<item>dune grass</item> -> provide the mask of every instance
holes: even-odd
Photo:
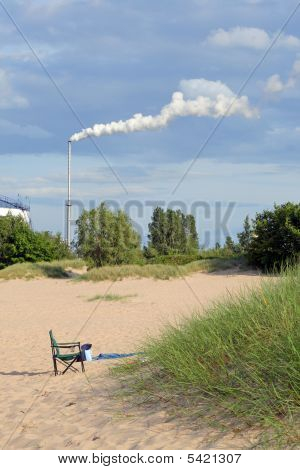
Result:
[[[143,265],[129,265],[107,266],[98,268],[94,268],[79,276],[78,280],[96,281],[111,280],[119,280],[130,277],[137,278],[169,279],[188,275],[197,272],[211,272],[244,266],[244,261],[241,259],[232,258],[228,259],[217,259],[211,259],[195,261],[184,265],[151,264]]]
[[[64,260],[55,261],[49,262],[44,262],[30,263],[32,262],[19,263],[12,265],[0,270],[0,279],[7,280],[21,278],[26,279],[41,278],[39,277],[56,278],[61,279],[70,277],[69,269],[80,269],[85,266],[85,262],[80,259],[72,259],[70,260],[66,259]]]
[[[90,281],[119,280],[129,277],[142,278],[168,279],[188,275],[198,271],[211,272],[237,267],[243,268],[246,262],[241,258],[216,258],[214,259],[205,259],[188,263],[184,265],[151,264],[141,265],[124,265],[106,266],[98,268],[92,268],[85,273],[72,276],[70,270],[84,268],[86,265],[85,261],[81,259],[62,260],[49,262],[25,263],[18,263],[0,270],[0,279],[10,280],[19,278],[28,279],[39,278],[43,277],[63,279],[73,277],[78,281]]]
[[[123,301],[127,299],[132,297],[136,297],[136,294],[128,295],[109,294],[101,295],[99,294],[87,299],[90,302],[98,300],[109,301]]]
[[[265,430],[264,436],[267,447],[300,448],[299,422],[300,388],[300,266],[287,270],[279,279],[264,281],[259,289],[245,291],[209,308],[204,316],[196,311],[191,318],[186,319],[178,326],[168,326],[159,338],[150,339],[141,348],[145,353],[147,360],[121,366],[116,372],[123,374],[131,389],[157,398],[157,394],[164,395],[166,400],[177,401],[179,408],[186,402],[190,413],[196,413],[205,408],[208,415],[215,415],[219,412],[250,426],[258,426]]]

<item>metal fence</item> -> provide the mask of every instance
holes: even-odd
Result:
[[[0,195],[0,207],[5,208],[12,208],[19,209],[23,211],[30,211],[30,206],[27,204],[26,204],[19,200],[15,200],[5,196]]]

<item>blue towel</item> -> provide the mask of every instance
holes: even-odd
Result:
[[[93,358],[94,362],[96,360],[117,359],[127,357],[135,356],[136,355],[141,353],[127,353],[123,354],[113,353],[108,353],[106,354],[102,353],[97,356],[94,356]]]

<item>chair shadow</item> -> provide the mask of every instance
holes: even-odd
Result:
[[[0,371],[0,375],[7,376],[34,376],[45,375],[49,375],[50,373],[50,371],[37,372],[23,371],[12,371],[8,372]]]

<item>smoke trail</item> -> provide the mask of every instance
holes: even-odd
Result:
[[[173,92],[171,102],[164,106],[158,115],[153,115],[134,114],[133,117],[127,120],[113,121],[106,124],[96,124],[92,127],[84,129],[80,132],[73,134],[70,138],[71,141],[78,141],[86,138],[92,135],[96,137],[118,133],[129,133],[139,131],[160,129],[167,126],[175,117],[194,116],[200,117],[205,116],[216,118],[223,116],[241,115],[246,118],[251,118],[258,117],[258,109],[250,107],[248,97],[246,96],[237,97],[228,87],[220,82],[210,82],[204,79],[182,80],[181,85],[185,92],[190,87],[194,96],[198,86],[203,93],[203,88],[207,87],[207,95],[201,94],[192,99],[185,99],[184,94],[180,91]],[[212,90],[217,94],[212,97]]]

